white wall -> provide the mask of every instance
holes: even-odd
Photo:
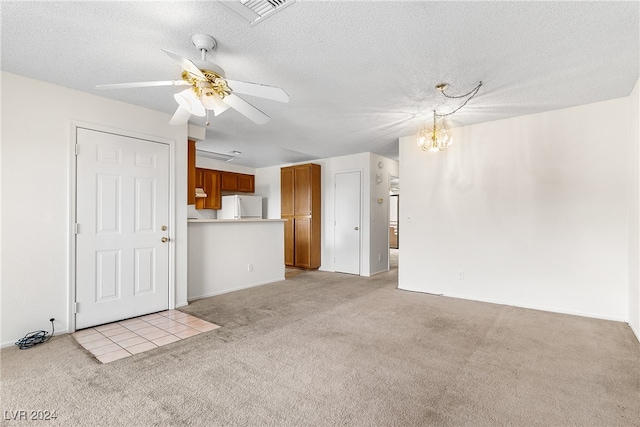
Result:
[[[281,194],[280,192],[281,166],[275,166],[271,167],[259,168],[255,170],[255,194],[263,197],[263,218],[268,219],[277,219],[281,218]]]
[[[627,186],[629,110],[627,98],[459,128],[455,129],[456,145],[441,153],[421,152],[413,136],[400,138],[400,174],[402,181],[400,220],[402,235],[401,268],[399,272],[399,287],[403,289],[618,320],[628,320],[628,219]],[[464,271],[464,280],[458,280],[458,271]]]
[[[1,320],[0,343],[11,346],[17,339],[34,330],[49,328],[48,318],[55,317],[56,332],[64,333],[69,329],[70,249],[70,200],[72,120],[81,121],[176,141],[175,167],[172,172],[175,177],[175,206],[176,228],[172,235],[176,257],[175,276],[177,306],[187,303],[187,247],[186,202],[187,125],[175,127],[168,124],[170,115],[126,104],[8,73],[2,72],[2,239]]]
[[[370,242],[369,253],[370,275],[386,271],[388,271],[389,265],[389,232],[390,196],[389,192],[390,188],[390,176],[398,176],[399,162],[371,153],[370,164],[370,197],[369,201],[370,205]]]
[[[640,87],[640,78],[634,88],[629,98],[630,136],[630,148],[629,162],[630,166],[629,185],[629,295],[629,324],[640,342]]]
[[[231,220],[223,222],[192,222],[188,224],[189,236],[189,250],[188,254],[189,276],[188,300],[212,296],[278,281],[284,280],[284,223],[280,221],[238,221]]]

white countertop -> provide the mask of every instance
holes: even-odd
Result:
[[[234,224],[241,223],[247,223],[252,222],[250,223],[263,222],[283,222],[286,220],[280,219],[188,219],[187,222],[190,223],[236,223]]]

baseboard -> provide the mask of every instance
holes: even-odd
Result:
[[[383,270],[371,273],[370,274],[368,277],[372,277],[380,274],[386,273],[390,271],[388,268],[387,270]]]
[[[436,294],[439,296],[468,300],[515,307],[542,311],[554,313],[565,314],[598,319],[621,322],[627,323],[629,319],[620,317],[603,315],[600,314],[572,310],[566,310],[550,307],[520,304],[507,301],[478,298],[472,298],[467,296],[452,294]],[[403,290],[428,294],[430,292],[406,288],[397,288]]]
[[[632,324],[628,322],[628,324],[635,336],[638,341],[640,342],[640,331],[636,330]]]
[[[204,295],[188,297],[189,302],[204,298],[215,296],[237,291],[254,287],[261,286],[278,282],[285,280],[284,276],[281,278],[275,279],[243,286],[205,294]]]
[[[188,300],[187,302],[182,303],[178,304],[175,305],[175,308],[179,308],[188,306],[189,304]]]
[[[5,348],[9,348],[16,345],[14,344],[25,336],[21,337],[17,338],[14,340],[7,342],[0,343],[0,348],[5,349]],[[56,336],[63,335],[68,333],[68,329],[63,329],[65,330],[56,330],[54,334],[54,336]]]

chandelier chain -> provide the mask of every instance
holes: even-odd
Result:
[[[446,94],[443,89],[439,91],[447,98],[454,99],[464,98],[468,96],[468,98],[458,107],[452,111],[444,114],[437,113],[434,111],[435,116],[440,117],[445,117],[454,114],[462,108],[477,94],[479,90],[482,85],[482,81],[480,81],[472,90],[467,93],[463,95],[455,96]]]

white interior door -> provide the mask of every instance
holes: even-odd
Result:
[[[335,247],[335,255],[334,268],[336,272],[340,272],[360,275],[360,237],[361,229],[360,219],[361,215],[360,211],[361,207],[361,177],[359,171],[351,172],[337,173],[335,176],[335,233],[334,237]]]
[[[169,237],[169,145],[97,131],[78,128],[77,133],[76,189],[76,299],[77,305],[76,328],[79,329],[167,309],[169,302],[169,242],[162,239]]]

